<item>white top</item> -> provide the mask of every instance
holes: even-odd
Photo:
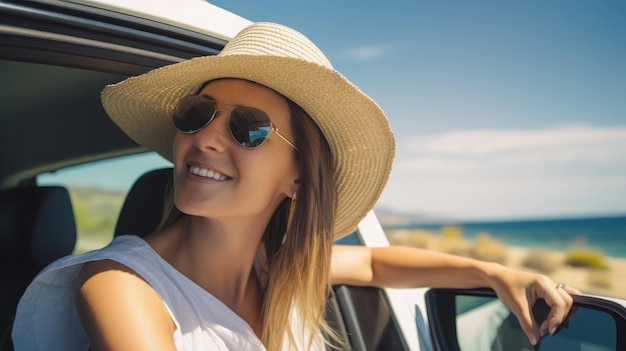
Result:
[[[134,271],[150,284],[162,299],[176,326],[174,342],[178,350],[265,350],[265,348],[247,323],[218,299],[178,271],[162,258],[140,237],[132,235],[118,236],[105,248],[80,255],[61,258],[47,267],[36,277],[20,300],[14,325],[12,336],[16,351],[57,350],[88,350],[89,342],[76,310],[74,297],[76,280],[84,262],[108,259],[121,263]],[[324,349],[323,342],[317,337],[316,349]],[[297,339],[305,339],[297,333],[299,328],[293,327]]]

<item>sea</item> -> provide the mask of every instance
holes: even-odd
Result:
[[[485,233],[495,239],[500,240],[507,245],[531,248],[545,248],[555,250],[566,250],[575,245],[583,245],[588,248],[601,251],[608,256],[626,258],[626,216],[620,216],[585,218],[545,219],[537,220],[493,221],[458,222],[452,223],[420,223],[397,227],[405,229],[422,229],[439,233],[443,227],[450,226],[458,227],[462,232],[464,238],[472,239],[481,233]]]

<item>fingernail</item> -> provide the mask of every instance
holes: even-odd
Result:
[[[554,335],[556,331],[557,327],[555,326],[551,328],[550,331],[550,335]]]
[[[531,335],[530,337],[530,341],[532,345],[536,345],[537,343],[537,337],[535,335]]]

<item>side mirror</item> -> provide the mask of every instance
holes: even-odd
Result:
[[[626,308],[618,303],[604,299],[586,296],[574,296],[574,305],[567,319],[553,336],[547,335],[535,346],[530,344],[517,319],[497,298],[494,292],[489,289],[463,290],[444,289],[432,289],[425,295],[431,333],[436,349],[465,351],[476,350],[510,351],[535,350],[582,350],[609,351],[626,350]],[[548,306],[541,300],[533,308],[533,315],[539,324],[548,316]]]

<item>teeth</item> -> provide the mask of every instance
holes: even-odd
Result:
[[[193,174],[203,177],[210,178],[216,180],[226,180],[226,176],[212,170],[203,169],[196,166],[191,166],[189,171]]]

